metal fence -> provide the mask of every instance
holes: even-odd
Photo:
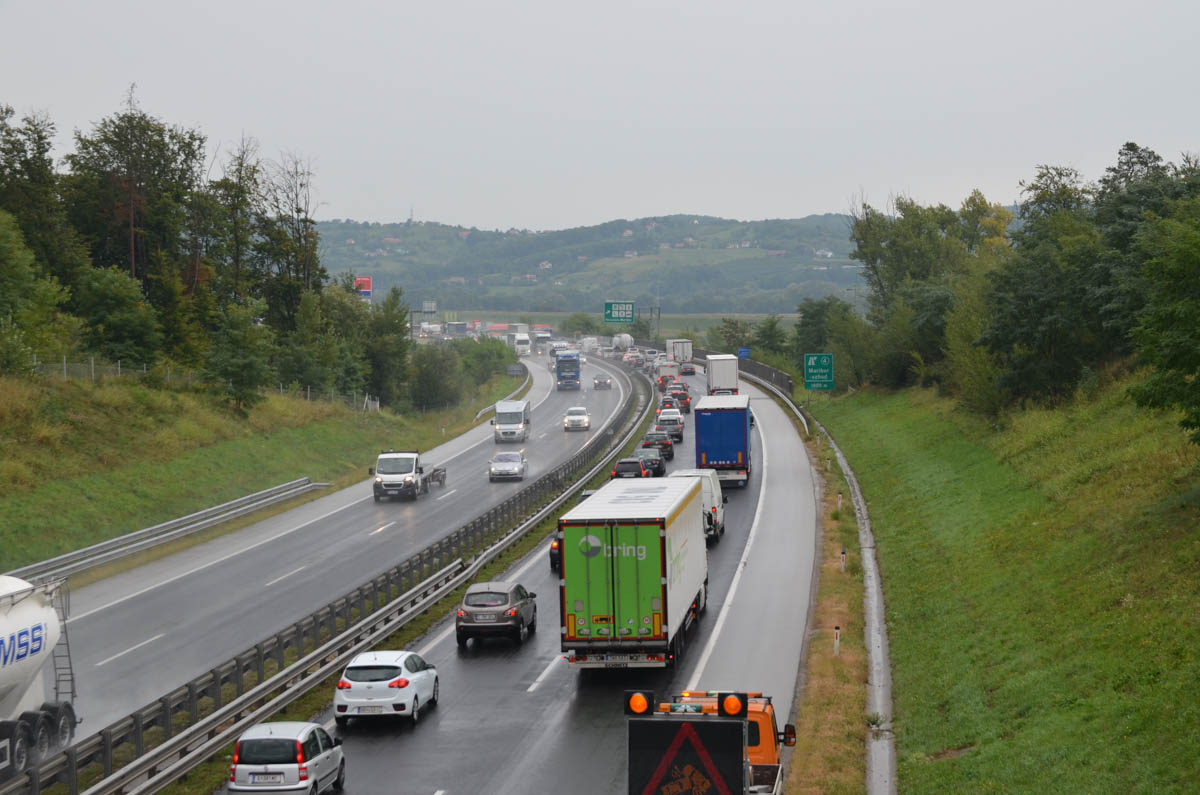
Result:
[[[118,776],[121,763],[136,768],[140,780],[155,772],[157,766],[136,761],[169,742],[173,735],[198,727],[230,698],[240,697],[264,683],[269,671],[288,671],[288,662],[314,653],[326,641],[379,610],[396,609],[402,599],[417,603],[434,588],[429,579],[455,561],[467,560],[479,555],[558,497],[569,483],[614,453],[652,407],[651,389],[647,379],[631,377],[631,388],[617,415],[604,426],[575,455],[506,500],[378,576],[226,662],[46,760],[26,774],[0,785],[0,795],[37,794],[51,784],[63,784],[70,795],[78,794],[82,778],[102,772],[102,779],[86,793],[134,792],[138,788],[104,780]]]

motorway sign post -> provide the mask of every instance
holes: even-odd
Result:
[[[834,356],[830,353],[807,353],[805,357],[805,390],[825,390],[832,391],[834,387]]]
[[[629,301],[606,301],[604,308],[604,322],[612,324],[630,324],[634,322],[635,318],[635,302]]]

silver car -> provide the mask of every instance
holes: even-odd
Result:
[[[494,481],[502,479],[509,479],[524,480],[527,470],[527,460],[523,451],[511,451],[499,452],[488,462],[489,481]]]
[[[565,431],[580,430],[590,430],[590,415],[586,407],[569,407],[563,419],[563,426]]]
[[[236,743],[227,787],[228,792],[302,793],[308,795],[330,791],[341,791],[344,787],[346,768],[341,738],[333,739],[319,724],[304,722],[273,722],[258,724],[245,731]]]

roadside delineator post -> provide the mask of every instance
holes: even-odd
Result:
[[[840,554],[841,572],[845,573],[846,563],[846,549],[843,547]]]
[[[843,494],[840,492],[838,492],[837,497],[837,507],[839,511],[842,509],[843,503]]]
[[[834,632],[834,656],[839,656],[840,644],[840,626],[835,625]]]

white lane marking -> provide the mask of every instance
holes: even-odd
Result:
[[[448,497],[455,493],[458,489],[451,489],[451,490],[440,496],[436,498],[436,501],[439,501]]]
[[[165,633],[161,633],[157,635],[128,648],[100,662],[96,663],[96,667],[102,666],[125,655],[164,637]]]
[[[434,795],[445,795],[446,791],[444,790],[439,790],[434,793]]]
[[[544,432],[546,433],[542,433],[538,438],[546,438],[549,434],[549,432]]]
[[[375,535],[380,533],[386,529],[396,524],[397,523],[393,521],[386,524],[371,532],[367,535]]]
[[[307,568],[307,566],[303,565],[296,569],[270,581],[264,584],[263,587],[269,587]]]
[[[109,603],[70,617],[67,622],[77,621],[127,601],[238,556],[264,545],[274,542],[293,532],[320,521],[371,498],[367,496],[356,500],[282,532],[227,555],[197,566],[179,574],[121,597]]]
[[[746,567],[760,522],[760,517],[767,497],[764,473],[769,471],[767,464],[768,456],[768,447],[765,443],[765,439],[760,433],[760,439],[762,450],[762,460],[759,479],[760,485],[759,497],[750,531],[742,557],[708,641],[699,659],[688,684],[684,689],[689,690],[696,689],[704,668],[719,638],[720,633],[736,594],[742,574]]]
[[[564,658],[560,655],[554,657],[543,671],[531,685],[527,688],[527,692],[533,692],[551,672],[556,664],[564,661]]]

